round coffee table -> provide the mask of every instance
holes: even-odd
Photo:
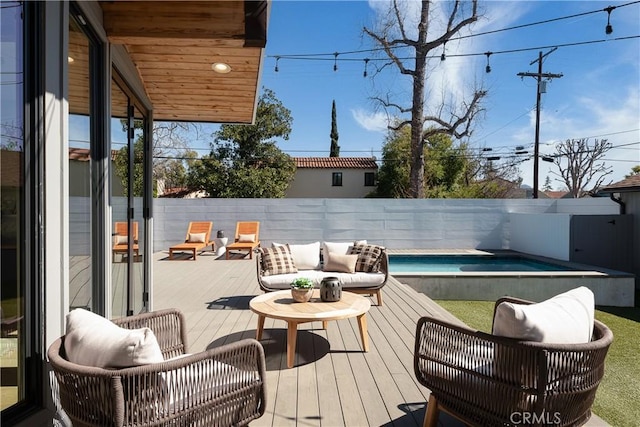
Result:
[[[304,303],[294,302],[290,290],[285,290],[267,293],[253,298],[249,304],[252,311],[258,315],[258,322],[256,336],[257,340],[261,339],[266,317],[287,321],[287,367],[292,368],[294,364],[297,335],[297,324],[318,321],[323,321],[323,329],[326,329],[328,321],[357,317],[363,351],[368,352],[368,339],[366,315],[371,306],[370,301],[362,296],[349,292],[343,291],[341,300],[336,302],[324,302],[320,300],[319,290],[315,289],[311,301]]]

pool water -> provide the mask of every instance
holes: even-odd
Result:
[[[574,269],[560,265],[514,256],[457,255],[389,255],[389,272],[391,273],[450,272],[533,272],[556,271],[575,271]]]

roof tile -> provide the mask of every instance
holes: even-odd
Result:
[[[293,157],[297,168],[327,168],[334,169],[338,168],[345,169],[377,169],[378,167],[375,158],[367,157]]]

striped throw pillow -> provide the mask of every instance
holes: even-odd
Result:
[[[288,245],[280,246],[260,249],[262,253],[262,268],[264,276],[292,273],[297,273],[298,271],[293,260]]]
[[[384,248],[378,245],[366,244],[358,244],[350,248],[350,254],[358,254],[358,259],[356,263],[355,270],[357,272],[378,272],[380,267],[381,258]]]

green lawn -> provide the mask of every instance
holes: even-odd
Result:
[[[624,426],[639,425],[640,415],[640,389],[638,385],[640,381],[640,364],[637,359],[640,354],[640,308],[599,307],[596,311],[596,318],[604,323],[613,331],[614,337],[613,343],[609,350],[606,361],[605,375],[599,387],[593,408],[593,412],[613,426]],[[438,300],[437,303],[471,327],[486,332],[490,332],[493,309],[493,302],[475,301],[446,301]]]

